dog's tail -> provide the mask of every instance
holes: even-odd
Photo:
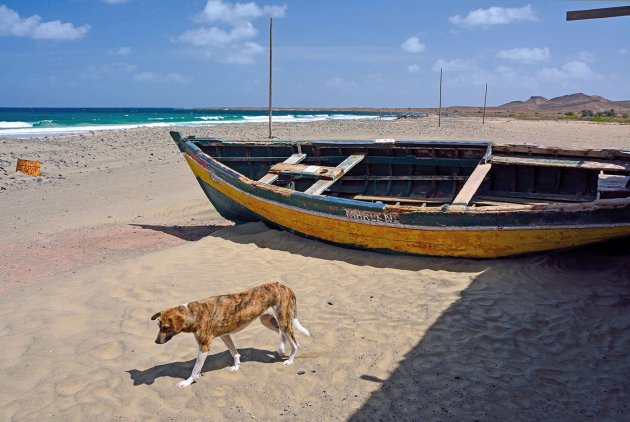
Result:
[[[304,327],[302,326],[297,318],[293,318],[293,325],[298,331],[307,336],[310,336],[310,332]]]

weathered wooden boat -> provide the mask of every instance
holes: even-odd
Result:
[[[241,142],[180,136],[178,132],[170,132],[206,195],[220,214],[236,223],[261,221],[301,235],[345,246],[388,252],[442,256],[488,258],[574,247],[630,235],[630,151],[606,150],[566,150],[528,145],[494,145],[488,142],[468,141],[323,141],[303,142],[285,141]]]

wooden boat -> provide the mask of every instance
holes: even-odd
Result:
[[[630,151],[604,150],[565,150],[527,145],[494,145],[489,142],[465,141],[396,141],[392,140],[291,142],[287,141],[239,142],[193,137],[182,138],[178,132],[170,132],[208,198],[221,215],[235,222],[262,221],[300,235],[350,247],[387,252],[441,256],[488,258],[574,247],[630,235]]]

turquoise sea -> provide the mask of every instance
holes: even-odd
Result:
[[[202,109],[145,108],[0,108],[0,137],[20,137],[51,136],[72,133],[78,133],[96,130],[115,130],[139,127],[201,126],[210,126],[231,123],[259,123],[268,121],[268,110]],[[380,116],[373,112],[350,112],[323,110],[283,110],[273,111],[273,122],[303,122],[327,120],[342,120],[392,118]]]

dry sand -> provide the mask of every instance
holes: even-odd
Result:
[[[384,255],[334,247],[266,228],[260,223],[232,226],[212,209],[165,129],[139,129],[40,139],[0,139],[0,420],[335,420],[629,420],[630,414],[630,250],[626,240],[573,251],[494,260],[466,260]],[[186,390],[175,388],[176,383],[189,375],[196,352],[193,336],[184,334],[161,346],[153,342],[158,329],[149,316],[160,309],[216,294],[241,290],[268,280],[278,280],[295,289],[301,323],[311,331],[312,337],[299,336],[301,346],[293,366],[285,367],[273,356],[277,338],[256,322],[234,337],[243,361],[240,372],[230,373],[231,358],[220,341],[214,344],[200,380]],[[442,128],[432,118],[406,121],[362,121],[275,125],[275,134],[282,139],[485,139],[497,142],[534,143],[561,147],[630,148],[630,126],[575,122],[539,122],[493,119],[482,125],[475,119],[444,119]],[[265,125],[183,129],[183,133],[235,139],[263,139],[268,132]],[[17,157],[43,161],[43,176],[34,179],[14,172]]]

